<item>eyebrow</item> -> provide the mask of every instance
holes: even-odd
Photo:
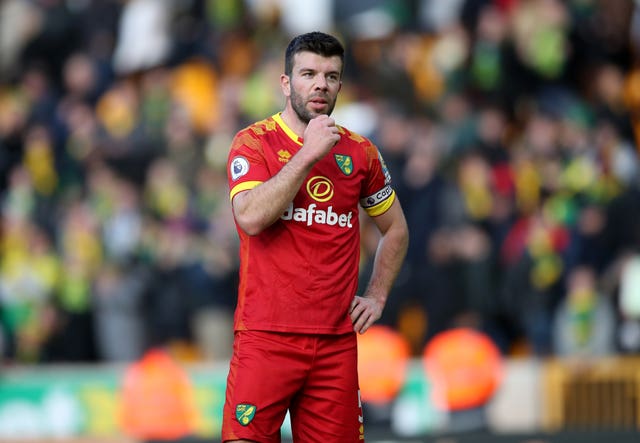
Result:
[[[302,67],[298,69],[299,74],[300,73],[309,72],[322,72],[319,70],[307,67]],[[339,77],[341,74],[339,70],[332,70],[325,73],[328,75],[335,75]]]

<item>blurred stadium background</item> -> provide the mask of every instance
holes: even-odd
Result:
[[[640,9],[637,0],[313,0],[3,0],[0,11],[0,442],[62,442],[215,441],[219,433],[236,285],[237,239],[229,210],[224,163],[231,138],[237,129],[280,110],[283,103],[278,83],[285,46],[293,35],[315,29],[336,33],[348,50],[343,90],[334,115],[339,123],[372,139],[382,150],[412,231],[409,255],[379,325],[361,338],[361,378],[367,436],[370,441],[430,441],[440,443],[637,442],[640,423],[640,164],[638,158],[640,91]],[[367,278],[375,237],[367,223],[362,226],[362,277]]]

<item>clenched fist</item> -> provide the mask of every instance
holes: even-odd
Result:
[[[340,139],[339,130],[335,123],[334,119],[324,114],[316,117],[310,120],[304,132],[303,136],[304,140],[303,149],[317,161],[326,155],[330,150]]]

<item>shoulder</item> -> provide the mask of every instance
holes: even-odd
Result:
[[[357,145],[363,145],[361,146],[372,145],[373,147],[373,143],[368,138],[348,129],[346,127],[338,125],[340,133],[344,140],[350,143]]]
[[[374,143],[368,138],[350,130],[342,126],[339,126],[340,132],[342,137],[342,141],[355,149],[360,149],[368,156],[378,157],[378,150]]]
[[[258,137],[263,135],[277,130],[277,124],[273,117],[269,117],[251,124],[238,131],[236,134],[236,138],[249,136],[252,137]]]
[[[268,134],[277,130],[277,125],[275,121],[272,117],[270,117],[251,124],[240,130],[236,134],[233,141],[233,146],[237,147],[243,145],[252,148],[260,148],[260,140]]]

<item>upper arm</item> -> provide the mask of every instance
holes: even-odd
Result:
[[[383,235],[392,230],[397,232],[404,236],[408,235],[408,229],[405,217],[399,200],[396,197],[388,210],[381,214],[373,217],[371,217],[378,229]]]

